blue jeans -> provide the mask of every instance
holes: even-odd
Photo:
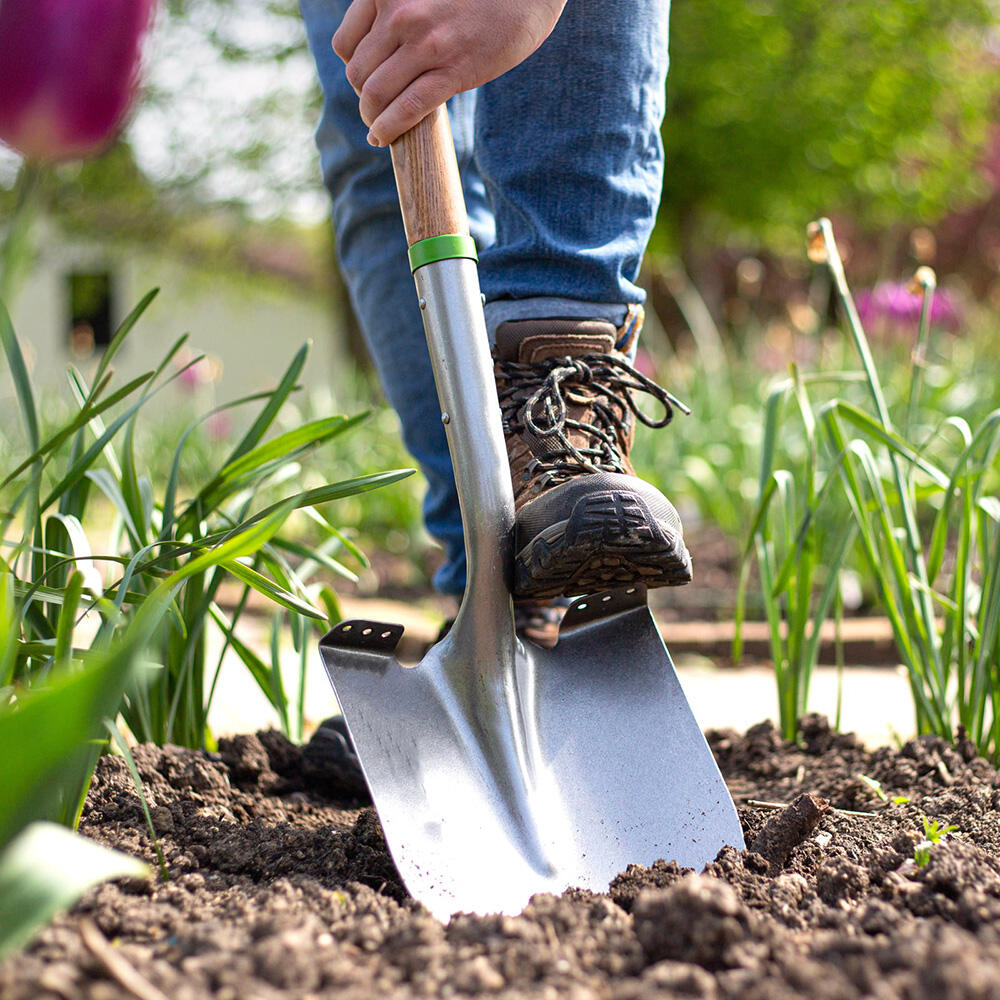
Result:
[[[448,104],[471,230],[478,245],[488,331],[509,320],[580,317],[623,323],[630,306],[642,304],[645,294],[634,284],[655,218],[662,184],[663,152],[660,136],[668,56],[668,0],[570,0],[550,37],[521,65],[475,91],[459,94]],[[408,262],[389,152],[368,146],[356,96],[330,43],[348,0],[299,0],[325,98],[317,138],[324,180],[330,193],[340,266],[387,398],[400,416],[404,441],[429,481],[423,510],[427,530],[443,544],[445,559],[433,582],[441,592],[461,594],[465,583],[465,560],[461,520],[449,456]]]

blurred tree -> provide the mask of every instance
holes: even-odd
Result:
[[[655,247],[679,253],[689,263],[700,250],[736,237],[743,246],[800,247],[804,225],[818,213],[844,212],[871,230],[899,222],[934,221],[946,211],[984,195],[986,183],[977,166],[992,118],[998,82],[997,53],[989,48],[994,9],[988,0],[676,0],[672,4],[671,55],[667,119],[663,131],[667,152],[667,176]]]
[[[140,166],[161,186],[177,196],[237,206],[258,217],[284,215],[315,220],[326,214],[326,195],[322,188],[312,134],[318,118],[320,95],[296,0],[166,0],[152,38],[144,101],[128,133]]]

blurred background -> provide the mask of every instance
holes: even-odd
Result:
[[[703,540],[707,578],[692,601],[731,605],[718,580],[731,581],[756,500],[763,405],[771,380],[787,376],[789,361],[818,370],[846,364],[846,345],[836,332],[828,279],[807,259],[804,228],[819,214],[833,218],[850,278],[893,387],[893,363],[906,372],[920,306],[904,289],[916,265],[932,265],[938,273],[937,332],[927,361],[929,397],[940,413],[979,417],[995,399],[995,311],[1000,302],[1000,36],[993,4],[984,0],[673,0],[666,142],[667,174],[662,207],[643,275],[650,306],[642,362],[696,412],[659,436],[641,436],[636,451],[640,472],[664,485]],[[143,93],[119,142],[99,158],[57,166],[40,179],[32,242],[9,306],[35,382],[57,408],[67,363],[93,364],[117,325],[147,289],[162,291],[115,362],[123,377],[149,364],[146,349],[190,330],[192,350],[207,355],[165,394],[161,417],[145,429],[149,462],[168,461],[181,430],[218,402],[271,387],[303,340],[314,344],[296,401],[281,418],[287,426],[324,413],[377,409],[365,432],[324,452],[309,473],[318,480],[410,464],[395,436],[395,416],[383,408],[340,280],[313,141],[320,96],[294,0],[171,0],[161,6],[146,54]],[[404,589],[422,582],[436,557],[418,521],[421,484],[417,478],[338,508],[338,520],[376,559],[361,575],[360,588]],[[198,427],[192,461],[209,470],[240,419],[228,412]],[[21,159],[0,146],[0,219],[11,209]],[[793,458],[802,442],[791,432],[783,444]],[[5,381],[0,405],[14,401]]]

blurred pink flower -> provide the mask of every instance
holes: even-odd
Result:
[[[891,332],[905,335],[915,331],[921,314],[922,296],[911,292],[905,283],[888,281],[878,283],[874,288],[860,292],[855,300],[862,323],[869,332]],[[958,330],[960,323],[959,312],[953,299],[946,291],[937,290],[932,301],[930,319],[933,325],[953,331]]]
[[[233,429],[233,424],[231,415],[226,411],[219,411],[209,416],[205,423],[205,427],[206,433],[209,439],[215,441],[225,441],[231,436]]]
[[[126,113],[136,89],[143,38],[151,22],[156,0],[0,0],[0,139],[31,159],[62,160],[90,155],[110,144]]]
[[[177,369],[177,383],[186,391],[193,392],[202,387],[218,381],[222,373],[222,364],[217,358],[210,356],[199,356],[187,349],[181,349],[174,358],[174,364]]]

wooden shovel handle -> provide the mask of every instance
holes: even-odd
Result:
[[[392,159],[408,246],[428,237],[450,234],[469,235],[468,223],[449,119],[445,107],[441,106],[391,145]]]

